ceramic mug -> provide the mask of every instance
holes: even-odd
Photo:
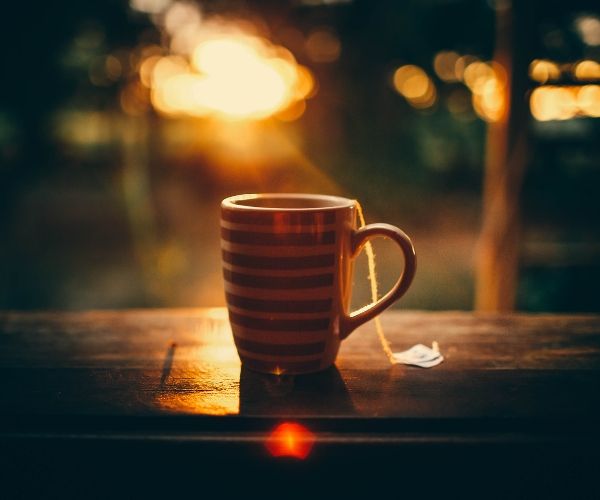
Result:
[[[298,374],[320,371],[330,366],[335,360],[341,341],[360,325],[376,316],[402,296],[410,286],[416,270],[416,258],[414,248],[408,236],[396,226],[379,223],[357,228],[357,201],[341,197],[311,194],[245,194],[226,198],[221,205],[221,242],[225,290],[230,322],[238,353],[245,367],[261,372],[281,374]],[[378,236],[387,237],[398,244],[404,257],[404,271],[393,288],[374,304],[355,312],[349,313],[354,259],[368,240]]]

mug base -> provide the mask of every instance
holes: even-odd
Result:
[[[322,360],[295,362],[285,362],[277,363],[245,358],[240,359],[244,367],[256,372],[277,375],[299,375],[315,373],[328,369],[334,362],[325,363]]]

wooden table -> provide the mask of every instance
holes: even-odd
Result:
[[[344,342],[335,368],[315,375],[292,377],[259,374],[240,368],[224,309],[196,309],[66,313],[0,313],[0,468],[16,486],[88,497],[103,491],[98,477],[119,478],[124,484],[143,473],[149,492],[161,487],[172,493],[184,476],[202,482],[219,477],[230,489],[261,477],[306,486],[317,477],[356,492],[361,488],[391,489],[400,495],[409,484],[419,490],[422,481],[428,491],[456,492],[461,497],[477,484],[486,497],[518,491],[556,492],[558,488],[592,494],[600,491],[594,479],[600,455],[600,316],[513,315],[478,315],[460,312],[388,312],[381,319],[395,350],[403,350],[417,343],[438,342],[446,362],[430,370],[387,363],[371,324],[364,326]],[[271,457],[264,443],[275,426],[284,421],[300,422],[315,435],[315,445],[305,461]]]

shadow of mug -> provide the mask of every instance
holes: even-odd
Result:
[[[317,373],[299,376],[289,375],[275,375],[256,372],[242,366],[240,374],[239,405],[240,415],[253,416],[292,416],[296,417],[309,416],[347,416],[355,414],[355,410],[351,397],[338,369],[334,366]]]

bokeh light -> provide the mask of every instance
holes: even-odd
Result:
[[[540,83],[544,83],[551,81],[558,80],[561,75],[561,71],[558,65],[554,61],[536,59],[531,62],[529,68],[529,75],[531,79]]]
[[[339,39],[332,30],[325,28],[320,28],[310,33],[305,42],[305,48],[307,55],[313,62],[320,63],[330,63],[335,61],[339,58],[341,51],[341,43]]]
[[[458,58],[455,63],[454,68],[455,77],[457,81],[462,81],[464,76],[464,72],[467,67],[472,63],[479,61],[475,56],[470,55],[466,54],[468,55],[463,55]]]
[[[451,91],[448,96],[446,101],[446,105],[448,109],[455,117],[463,119],[472,119],[473,117],[471,99],[469,92],[463,88],[456,88]]]
[[[436,102],[437,96],[435,85],[424,70],[417,66],[413,65],[405,65],[395,70],[393,77],[393,84],[396,91],[402,95],[414,108],[426,108],[430,107]]]
[[[577,96],[577,104],[581,113],[584,115],[591,117],[600,117],[600,85],[587,85],[579,89]]]
[[[495,62],[484,62],[475,60],[466,67],[463,72],[463,80],[465,84],[472,92],[472,105],[477,114],[483,119],[488,122],[499,122],[505,115],[507,106],[506,99],[506,73],[501,65]]]
[[[578,80],[600,80],[600,63],[592,60],[583,60],[576,64],[573,71],[574,77]]]
[[[434,58],[433,64],[436,74],[442,81],[449,82],[456,82],[458,79],[455,70],[456,64],[459,58],[459,54],[453,51],[439,51]]]
[[[530,98],[530,106],[531,112],[534,118],[539,121],[562,120],[567,120],[578,116],[591,117],[599,116],[600,106],[600,86],[594,85],[589,85],[584,87],[570,86],[541,86],[533,91]]]
[[[477,94],[482,92],[484,88],[490,80],[494,79],[494,71],[490,65],[486,63],[477,61],[470,64],[466,67],[463,76],[464,83],[471,89],[471,91]]]
[[[596,46],[600,45],[600,19],[599,17],[588,15],[577,17],[575,24],[585,44],[592,46]]]
[[[571,118],[575,115],[576,108],[575,103],[575,99],[567,89],[553,86],[546,86],[535,89],[532,93],[530,100],[530,106],[533,117],[540,121],[559,120]]]
[[[135,10],[141,12],[149,14],[157,14],[161,12],[165,9],[170,5],[172,0],[130,0],[130,7]]]

